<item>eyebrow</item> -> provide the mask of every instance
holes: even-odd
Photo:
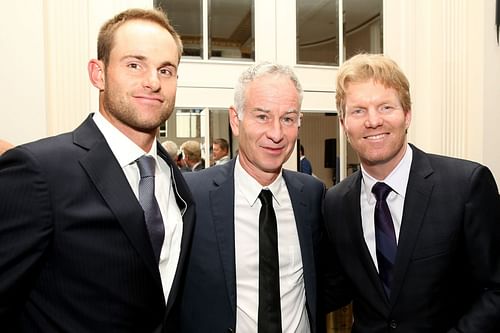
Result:
[[[125,60],[129,58],[136,59],[140,61],[144,61],[148,59],[147,58],[146,56],[138,55],[125,55],[120,59],[121,61]],[[176,69],[177,69],[177,65],[169,61],[166,61],[162,63],[161,64],[158,68],[161,68],[166,66],[170,66],[175,68]]]
[[[256,107],[252,109],[249,111],[256,112],[262,112],[269,113],[273,111],[266,109],[265,109],[258,107]],[[290,109],[285,112],[285,114],[295,113],[298,114],[299,112],[298,110],[294,109]]]
[[[252,109],[249,111],[256,112],[263,112],[270,113],[271,111],[272,110],[264,109],[263,109],[259,107],[256,107]]]

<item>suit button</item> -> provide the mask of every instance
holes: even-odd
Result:
[[[391,320],[389,324],[389,327],[392,329],[396,329],[398,325],[396,321],[395,320]]]

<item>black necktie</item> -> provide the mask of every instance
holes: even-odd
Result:
[[[137,164],[139,168],[141,178],[139,184],[139,201],[144,211],[145,220],[150,239],[157,262],[159,261],[161,250],[164,239],[164,225],[160,210],[154,193],[155,191],[155,159],[150,156],[144,155],[137,160]]]
[[[390,290],[393,277],[393,268],[396,256],[397,246],[393,222],[391,216],[389,208],[386,201],[387,196],[393,190],[386,183],[378,182],[373,186],[372,191],[377,199],[374,216],[376,240],[376,252],[378,264],[379,275],[384,287],[387,296],[390,297]]]
[[[262,205],[259,217],[259,295],[258,318],[258,333],[273,333],[282,332],[281,323],[280,290],[277,227],[276,218],[272,203],[272,194],[270,190],[263,189],[259,195]]]

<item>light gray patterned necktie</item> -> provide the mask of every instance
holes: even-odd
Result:
[[[141,179],[139,183],[139,201],[143,209],[147,228],[157,263],[159,262],[160,254],[164,239],[164,226],[162,217],[158,203],[155,197],[155,159],[150,156],[144,155],[137,160]]]

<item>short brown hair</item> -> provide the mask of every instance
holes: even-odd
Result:
[[[229,145],[227,140],[223,138],[217,138],[213,140],[213,144],[217,144],[223,151],[228,151],[229,149]]]
[[[384,55],[380,54],[370,54],[362,53],[354,56],[342,64],[339,69],[337,77],[336,94],[336,105],[341,119],[345,117],[346,93],[347,88],[350,83],[361,83],[372,79],[376,82],[381,84],[388,88],[392,88],[397,91],[402,108],[406,112],[411,109],[411,104],[410,87],[409,82],[405,75],[395,61]]]
[[[142,9],[134,8],[123,11],[104,23],[99,32],[97,46],[97,55],[98,59],[103,61],[105,66],[109,64],[110,53],[114,45],[114,34],[118,28],[128,21],[135,20],[144,20],[156,23],[167,30],[171,34],[175,41],[178,49],[178,56],[179,62],[182,55],[183,47],[181,39],[179,35],[170,23],[166,13],[159,9]]]

